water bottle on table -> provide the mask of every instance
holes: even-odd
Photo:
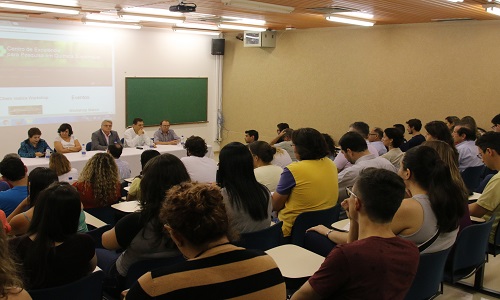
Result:
[[[184,147],[185,145],[185,138],[182,134],[181,139],[181,146]]]
[[[45,152],[45,158],[50,158],[51,153],[49,149],[47,148]]]
[[[85,144],[82,144],[82,148],[81,152],[82,156],[86,155],[86,149]]]

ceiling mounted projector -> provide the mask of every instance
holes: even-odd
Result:
[[[195,12],[197,7],[195,3],[187,3],[181,2],[177,5],[174,5],[169,7],[169,11],[174,12],[183,12],[181,13],[190,12]]]

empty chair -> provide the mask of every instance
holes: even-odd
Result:
[[[493,215],[487,222],[470,225],[462,230],[458,236],[453,251],[450,255],[449,260],[445,268],[444,279],[446,282],[455,283],[459,280],[470,277],[477,271],[484,266],[486,259],[489,235],[495,218]]]
[[[298,215],[296,219],[292,228],[291,235],[291,242],[296,245],[302,247],[304,243],[304,237],[306,230],[312,227],[320,224],[325,226],[330,227],[332,223],[338,221],[339,217],[340,209],[340,205],[337,204],[331,208],[322,210],[304,212]]]
[[[475,191],[478,186],[480,185],[481,181],[481,175],[483,174],[485,166],[483,165],[484,166],[471,167],[467,168],[462,172],[461,173],[462,178],[465,184],[469,191],[470,192]]]
[[[129,269],[125,281],[125,289],[130,288],[141,276],[150,271],[163,267],[175,264],[186,260],[180,255],[178,256],[165,258],[151,259],[139,261],[132,264]]]
[[[30,290],[29,293],[33,300],[66,300],[70,299],[73,300],[102,300],[102,285],[104,277],[104,272],[100,270],[92,273],[87,276],[69,284],[51,288],[35,290]]]
[[[282,230],[283,220],[269,227],[259,231],[241,234],[240,238],[235,244],[235,245],[249,249],[258,249],[264,251],[279,246],[283,243],[283,235]]]
[[[447,258],[451,248],[449,248],[438,252],[432,253],[421,254],[416,275],[410,288],[404,300],[420,300],[434,298],[438,293],[442,293],[442,288],[441,291],[444,270]]]

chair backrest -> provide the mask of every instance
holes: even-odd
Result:
[[[98,228],[93,229],[87,232],[86,234],[90,235],[93,239],[95,243],[95,248],[104,248],[102,244],[102,234],[107,231],[113,228],[111,225],[107,224],[103,226]]]
[[[65,285],[51,288],[35,290],[30,290],[29,293],[33,300],[69,300],[67,299],[76,300],[102,300],[102,287],[104,276],[104,272],[101,270],[94,272],[79,280]]]
[[[283,220],[273,225],[268,228],[258,231],[254,232],[241,234],[239,241],[235,242],[235,245],[249,249],[258,249],[264,251],[279,246],[283,244],[283,235],[282,230]]]
[[[416,275],[410,288],[404,300],[417,300],[430,299],[437,294],[438,294],[443,277],[444,270],[447,258],[451,248],[450,248],[434,253],[421,254]]]
[[[304,237],[306,230],[312,227],[320,224],[325,226],[330,227],[332,223],[338,221],[339,217],[340,209],[340,205],[338,204],[331,208],[322,210],[304,212],[298,215],[292,227],[291,235],[292,243],[301,247],[303,246],[304,241]]]
[[[487,222],[469,225],[461,231],[457,238],[454,250],[451,255],[450,262],[445,271],[445,275],[446,281],[454,283],[459,280],[468,276],[485,263],[489,236],[495,218],[493,215]]]
[[[322,234],[315,231],[307,231],[304,236],[304,241],[303,248],[313,252],[324,257],[328,255],[336,245],[336,244]]]
[[[470,192],[475,191],[476,189],[479,185],[481,181],[481,175],[483,174],[485,166],[483,165],[484,166],[470,167],[466,168],[462,173],[461,171],[461,176],[466,186]]]
[[[174,256],[176,257],[161,258],[153,259],[149,259],[136,262],[131,265],[127,272],[127,275],[125,281],[125,289],[130,288],[141,276],[150,271],[167,266],[173,265],[181,262],[185,261],[184,256]]]
[[[488,248],[488,253],[493,255],[495,256],[499,254],[500,252],[500,226],[497,226],[495,232],[494,239],[494,243],[489,243]]]
[[[113,227],[116,222],[116,220],[115,213],[116,215],[116,210],[110,206],[106,206],[102,207],[92,208],[87,208],[83,210],[92,215],[106,223],[112,225]]]
[[[92,143],[90,142],[89,141],[86,145],[86,151],[91,151],[92,147]]]
[[[476,187],[475,192],[483,194],[484,189],[489,182],[490,180],[494,175],[495,174],[488,174],[481,180],[480,184]]]

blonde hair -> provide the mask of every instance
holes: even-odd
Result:
[[[63,154],[56,152],[50,156],[49,163],[49,168],[54,171],[56,172],[57,176],[60,176],[67,173],[71,171],[71,165],[69,161],[64,154]]]
[[[468,190],[460,174],[458,167],[458,157],[456,153],[451,146],[447,143],[443,141],[439,140],[433,141],[426,141],[421,145],[426,146],[435,149],[442,161],[449,167],[452,179],[460,188],[468,199]]]
[[[10,255],[6,234],[1,226],[0,228],[0,298],[8,298],[9,295],[18,288],[20,293],[22,290],[23,284],[19,276],[18,271],[15,264]]]
[[[91,185],[93,192],[94,200],[102,205],[106,206],[109,199],[114,199],[116,196],[117,185],[120,183],[118,169],[113,157],[107,153],[98,153],[88,160],[88,161],[84,167],[78,179],[78,182]]]

